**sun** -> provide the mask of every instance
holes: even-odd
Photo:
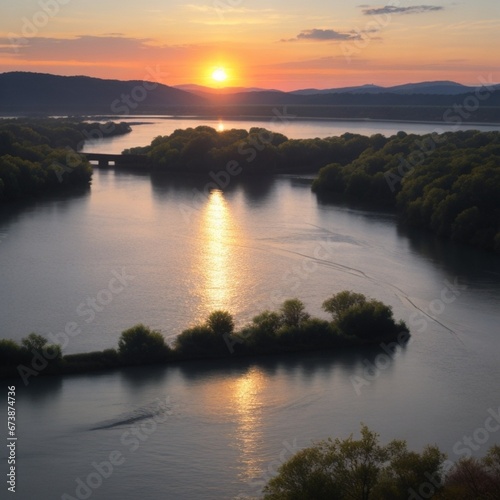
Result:
[[[227,74],[224,68],[219,67],[212,72],[212,79],[219,83],[220,83],[224,82],[227,78]]]

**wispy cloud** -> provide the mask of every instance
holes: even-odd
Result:
[[[358,39],[360,35],[354,32],[342,32],[331,29],[312,29],[308,30],[304,30],[300,33],[294,38],[288,39],[282,39],[281,42],[292,42],[308,40],[317,41],[341,41]]]
[[[396,14],[418,14],[427,12],[431,12],[444,10],[444,7],[440,6],[421,5],[415,6],[401,7],[395,6],[373,7],[366,5],[361,5],[364,15],[373,15]]]

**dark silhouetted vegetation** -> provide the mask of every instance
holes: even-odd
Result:
[[[0,125],[0,201],[18,200],[43,194],[57,192],[77,187],[88,187],[91,181],[92,169],[86,158],[78,153],[87,138],[110,136],[130,132],[130,127],[126,124],[113,124],[87,123],[79,121],[51,119],[29,120],[17,119],[15,120],[1,120]]]
[[[287,299],[277,311],[265,311],[254,317],[250,323],[237,332],[232,315],[226,311],[213,311],[204,322],[186,329],[177,336],[172,347],[167,344],[162,334],[142,324],[135,325],[121,334],[118,344],[118,350],[110,349],[102,351],[61,356],[60,346],[49,346],[43,336],[32,334],[22,341],[22,346],[11,340],[0,340],[0,358],[3,375],[17,376],[19,364],[29,368],[33,366],[32,357],[34,352],[39,352],[43,358],[48,348],[51,352],[51,368],[48,373],[69,373],[136,365],[158,364],[191,359],[242,357],[255,355],[313,351],[326,349],[339,350],[346,348],[354,349],[378,345],[383,342],[397,341],[397,345],[404,346],[410,336],[408,328],[404,322],[395,323],[391,308],[377,301],[365,299],[364,295],[343,291],[324,302],[323,308],[332,315],[332,321],[310,317],[300,299]],[[36,372],[45,372],[45,366]],[[341,304],[340,308],[331,304]]]
[[[420,453],[409,451],[404,440],[394,440],[384,446],[380,444],[378,435],[362,425],[360,439],[356,440],[352,435],[346,439],[328,439],[301,450],[281,465],[276,476],[271,479],[264,488],[264,500],[400,500],[428,498],[447,500],[491,500],[500,498],[500,446],[493,446],[483,459],[464,458],[454,464],[446,459],[446,455],[436,446],[428,446]]]
[[[149,146],[126,149],[123,154],[146,154],[151,161],[152,169],[156,171],[190,173],[194,172],[203,173],[215,172],[226,169],[231,175],[264,173],[269,174],[279,172],[316,172],[322,167],[335,160],[345,164],[353,161],[366,149],[375,146],[386,139],[379,134],[370,138],[360,135],[347,133],[339,137],[294,140],[263,128],[253,127],[248,131],[241,129],[233,129],[221,132],[207,126],[199,126],[195,128],[179,129],[167,136],[156,137]]]
[[[150,329],[142,324],[138,324],[122,333],[118,345],[118,354],[125,364],[149,364],[162,362],[167,360],[170,354],[170,349],[161,333]]]
[[[0,339],[0,375],[18,375],[17,367],[21,365],[30,369],[34,365],[39,367],[49,374],[59,372],[63,362],[61,347],[55,344],[49,344],[46,338],[35,333],[31,333],[26,337],[21,340],[21,344],[9,339]]]
[[[312,189],[323,198],[327,195],[346,195],[351,198],[384,206],[396,208],[402,221],[411,226],[426,228],[443,237],[500,253],[500,133],[468,131],[441,134],[430,134],[422,136],[410,135],[401,132],[385,141],[381,140],[377,147],[369,147],[355,160],[347,165],[337,161],[321,169]]]

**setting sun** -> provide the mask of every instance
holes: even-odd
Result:
[[[227,78],[227,74],[225,70],[222,68],[218,68],[214,70],[212,74],[212,79],[220,83],[224,82]]]

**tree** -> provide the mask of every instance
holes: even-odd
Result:
[[[24,357],[25,353],[21,347],[15,341],[7,339],[0,339],[0,366],[12,365],[16,365],[24,361]]]
[[[325,311],[331,314],[334,321],[338,319],[345,312],[351,307],[366,303],[366,297],[362,294],[344,290],[334,295],[323,302],[322,306]]]
[[[33,350],[38,351],[42,351],[48,342],[46,338],[41,335],[36,334],[32,333],[27,336],[29,337],[22,338],[21,343],[24,348],[30,352]]]
[[[324,499],[333,500],[342,500],[342,490],[330,473],[328,469],[328,462],[322,451],[317,447],[313,446],[299,451],[280,467],[278,475],[269,481],[264,490],[264,500],[320,500]]]
[[[305,307],[303,303],[298,299],[294,298],[285,301],[282,305],[280,309],[281,317],[282,321],[285,326],[294,327],[299,327],[302,323],[310,318],[310,315],[305,311]]]
[[[218,310],[211,313],[207,319],[206,324],[212,331],[214,333],[219,335],[223,337],[233,334],[234,330],[234,320],[231,314],[227,311],[222,310]]]
[[[154,331],[142,324],[138,324],[126,330],[122,333],[118,343],[118,351],[122,360],[130,364],[145,364],[161,362],[166,360],[170,353],[170,348],[165,342],[163,335],[159,331]]]
[[[361,440],[354,440],[352,436],[342,441],[338,439],[322,441],[302,451],[295,455],[281,466],[276,477],[270,480],[264,490],[266,500],[283,499],[312,499],[317,500],[340,499],[366,500],[370,498],[371,492],[376,483],[382,465],[388,458],[388,450],[378,444],[378,436],[363,425],[361,429]]]
[[[278,331],[282,325],[282,318],[280,314],[274,311],[266,310],[253,318],[251,324],[242,331],[241,337],[245,339],[245,344],[250,347],[265,351],[274,348],[276,344]]]
[[[36,353],[42,356],[53,365],[58,364],[62,359],[62,351],[60,346],[56,344],[49,344],[47,339],[43,336],[35,333],[31,333],[26,337],[21,339],[22,351],[24,351],[24,358],[27,359]]]
[[[394,440],[384,446],[380,444],[378,435],[362,425],[360,439],[355,440],[352,435],[346,439],[324,440],[298,452],[280,467],[277,475],[268,482],[264,489],[264,500],[397,500],[409,498],[409,488],[417,489],[431,477],[439,484],[434,489],[438,492],[441,479],[440,472],[446,456],[436,447],[427,447],[422,454],[408,451],[406,441]]]
[[[408,450],[405,441],[392,441],[390,445],[390,461],[381,472],[378,483],[374,490],[374,498],[382,500],[396,500],[411,497],[413,492],[417,493],[416,499],[420,496],[419,492],[423,485],[434,494],[441,490],[443,483],[442,466],[446,458],[437,446],[427,446],[421,454]]]
[[[234,333],[234,320],[231,314],[227,311],[219,310],[211,313],[205,322],[183,331],[177,338],[175,344],[175,350],[183,356],[199,358],[208,357],[218,357],[228,355],[230,351],[228,346],[231,345],[231,337]]]
[[[388,306],[379,301],[372,300],[361,304],[353,305],[343,312],[337,321],[337,326],[344,335],[348,336],[352,336],[366,342],[378,342],[397,338],[400,333],[409,333],[407,326],[403,321],[396,323],[393,317],[392,309]]]
[[[443,500],[466,500],[474,498],[480,500],[495,500],[500,498],[500,446],[495,444],[488,452],[486,456],[481,459],[475,458],[461,458],[455,465],[446,478],[443,491],[439,498]]]

